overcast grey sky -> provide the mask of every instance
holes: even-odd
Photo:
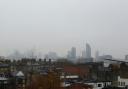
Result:
[[[125,54],[128,54],[128,4],[128,0],[0,0],[0,55],[4,55],[8,54],[13,51],[11,50],[16,50],[25,51],[34,47],[39,51],[43,52],[41,53],[46,53],[50,51],[55,51],[59,53],[61,55],[66,55],[67,51],[74,45],[77,49],[79,55],[83,48],[85,48],[85,43],[88,42],[92,47],[93,55],[96,50],[99,50],[101,54],[111,54],[115,57],[123,58]]]

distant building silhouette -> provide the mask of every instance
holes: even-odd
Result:
[[[125,55],[125,60],[127,60],[128,62],[128,55]]]
[[[68,53],[67,58],[70,59],[76,59],[76,48],[74,47],[73,46],[69,52],[68,50]]]
[[[86,58],[92,58],[91,55],[91,47],[87,42],[86,47]]]
[[[82,58],[86,58],[86,51],[84,49],[82,52]]]
[[[71,58],[74,59],[76,58],[76,48],[74,47],[72,47],[71,52]]]
[[[103,56],[99,56],[97,61],[100,62],[104,62],[106,59],[113,60],[113,59],[112,55],[101,55]]]
[[[56,52],[50,52],[49,51],[48,56],[50,59],[54,59],[54,60],[58,58],[58,56]]]
[[[95,56],[96,59],[100,58],[99,57],[99,51],[96,51]]]
[[[71,51],[68,51],[67,54],[67,58],[70,59],[71,57]]]

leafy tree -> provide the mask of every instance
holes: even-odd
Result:
[[[60,80],[58,76],[53,72],[50,72],[46,75],[34,75],[33,74],[31,84],[26,88],[28,89],[59,89],[60,87]]]

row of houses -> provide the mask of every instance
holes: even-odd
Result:
[[[128,67],[127,63],[121,62],[111,64],[111,62],[107,67],[106,64],[107,63],[106,61],[109,61],[108,58],[105,62],[90,62],[86,63],[74,64],[62,62],[51,62],[51,59],[49,59],[49,61],[44,60],[44,61],[41,60],[37,61],[34,59],[22,59],[22,60],[11,62],[1,62],[0,65],[0,74],[2,83],[0,83],[0,86],[3,87],[3,85],[1,84],[5,83],[4,88],[0,88],[1,89],[24,89],[25,87],[25,85],[29,84],[31,80],[31,76],[34,74],[47,75],[48,71],[52,71],[56,73],[58,73],[59,76],[62,81],[61,82],[62,87],[67,88],[71,87],[80,85],[83,86],[96,89],[101,89],[105,87],[111,86],[112,87],[119,87],[123,88],[127,87],[128,83],[127,82],[128,77],[127,75]],[[17,85],[17,81],[21,82],[22,81],[21,85]],[[12,88],[8,85],[14,85],[13,88]],[[20,75],[19,77],[16,75]],[[18,86],[19,88],[15,87]],[[3,77],[3,82],[2,80]],[[9,87],[11,88],[6,88]],[[113,60],[109,60],[111,61]],[[23,88],[20,88],[21,87]]]
[[[71,65],[65,66],[63,70],[64,74],[62,74],[66,77],[63,79],[67,82],[63,83],[63,86],[65,83],[65,87],[69,86],[75,83],[80,83],[92,86],[93,88],[94,89],[101,89],[107,87],[116,87],[124,89],[122,88],[128,88],[128,77],[127,72],[128,68],[127,63],[121,62],[119,64],[113,63],[115,64],[109,64],[109,66],[107,66],[103,65],[107,63],[101,62],[92,62],[90,63],[78,64],[77,66],[72,65],[71,67]],[[70,76],[72,77],[69,77]],[[75,77],[76,76],[78,77]],[[73,77],[75,78],[72,78]]]

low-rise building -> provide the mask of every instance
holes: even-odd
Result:
[[[128,89],[128,78],[122,78],[119,76],[118,76],[117,80],[112,82],[112,86],[117,87],[123,88],[127,87]]]

